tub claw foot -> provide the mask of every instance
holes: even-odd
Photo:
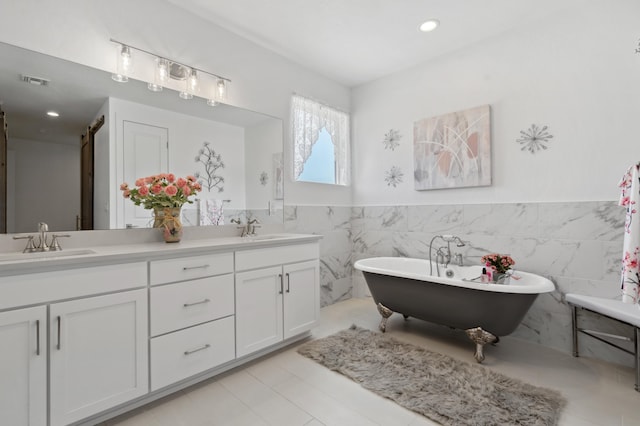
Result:
[[[479,327],[475,327],[477,328],[472,328],[465,331],[470,340],[477,344],[476,345],[474,356],[477,362],[480,363],[485,359],[484,355],[483,350],[484,345],[498,341],[498,337],[486,331]]]
[[[382,317],[382,319],[380,323],[379,328],[382,332],[386,332],[386,324],[388,319],[393,313],[394,312],[380,303],[378,303],[377,306],[378,311]]]

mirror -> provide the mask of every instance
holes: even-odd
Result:
[[[0,42],[0,109],[4,112],[7,125],[6,202],[7,233],[34,232],[38,222],[48,222],[50,231],[67,231],[79,229],[111,229],[151,225],[151,211],[131,207],[133,203],[123,198],[119,186],[126,178],[132,186],[136,169],[141,177],[162,172],[171,172],[178,176],[197,175],[204,188],[196,202],[183,207],[184,225],[229,224],[231,218],[257,218],[263,223],[283,223],[282,163],[283,129],[281,119],[223,104],[211,108],[203,98],[181,100],[176,91],[168,89],[158,92],[147,91],[147,83],[130,79],[128,83],[116,83],[107,72],[5,44]],[[96,127],[89,170],[81,171],[82,136],[88,134],[91,126]],[[212,205],[221,206],[223,213],[213,221],[203,219],[202,211]],[[88,215],[80,217],[89,195],[92,199]],[[158,141],[168,147],[161,152],[150,149]],[[88,189],[81,189],[81,183],[87,174],[90,178]],[[140,167],[131,169],[131,164],[144,157]],[[81,204],[81,190],[85,191],[85,203]],[[48,111],[59,113],[58,117],[47,116]],[[212,171],[212,162],[219,167]]]

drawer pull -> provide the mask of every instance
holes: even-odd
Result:
[[[61,316],[57,316],[57,344],[56,346],[57,350],[61,350]]]
[[[280,288],[278,294],[283,294],[283,275],[281,274],[278,275],[280,282]]]
[[[205,350],[211,347],[211,345],[209,344],[205,344],[204,346],[191,350],[184,351],[184,355],[186,356],[200,351]]]
[[[39,356],[40,354],[40,320],[36,320],[36,341],[37,339],[36,346],[36,355]]]
[[[289,273],[286,273],[287,285],[286,293],[290,293],[290,277]]]
[[[183,271],[185,271],[197,269],[205,269],[209,267],[210,266],[209,264],[205,264],[205,265],[196,266],[188,267],[183,267]]]
[[[207,298],[207,299],[202,300],[197,302],[189,303],[184,303],[183,306],[184,307],[186,308],[192,306],[209,303],[210,301],[211,300]]]

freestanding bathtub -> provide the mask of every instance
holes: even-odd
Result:
[[[480,363],[484,359],[483,346],[488,343],[496,342],[500,336],[506,336],[515,330],[539,294],[554,291],[554,285],[550,280],[534,274],[518,271],[510,280],[510,284],[485,284],[476,279],[481,275],[482,266],[464,266],[450,265],[445,268],[433,266],[433,274],[439,269],[441,277],[429,275],[431,266],[429,260],[397,257],[377,257],[359,260],[354,264],[355,268],[362,271],[372,296],[383,318],[380,324],[381,331],[385,332],[387,319],[395,312],[403,314],[405,318],[413,317],[434,323],[458,329],[465,330],[470,339],[476,343],[475,359]]]

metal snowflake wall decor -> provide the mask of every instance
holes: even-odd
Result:
[[[534,154],[541,149],[545,150],[549,147],[545,146],[553,136],[547,132],[548,126],[544,126],[540,128],[533,123],[528,130],[520,132],[521,137],[515,141],[522,145],[521,151],[527,150],[531,153]]]
[[[396,166],[392,166],[389,170],[385,172],[385,180],[388,186],[392,186],[395,187],[399,184],[403,182],[403,177],[404,175],[400,168]]]
[[[383,142],[385,149],[395,150],[396,147],[399,146],[399,142],[402,136],[401,135],[398,130],[392,129],[387,133],[386,132]]]
[[[205,169],[205,173],[195,172],[194,175],[202,186],[207,188],[210,193],[213,188],[217,188],[217,192],[223,192],[224,177],[216,174],[217,170],[225,167],[220,154],[217,154],[214,149],[210,147],[210,143],[205,141],[203,144],[203,148],[200,149],[197,156],[195,157],[195,161],[203,164]]]
[[[260,174],[260,178],[259,179],[262,186],[266,186],[268,182],[268,175],[266,171],[264,171]]]

